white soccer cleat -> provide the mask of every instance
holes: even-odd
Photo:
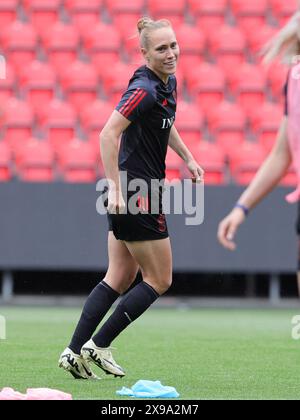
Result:
[[[70,348],[66,348],[60,357],[58,363],[60,368],[62,368],[70,373],[75,379],[98,380],[101,379],[95,375],[91,370],[88,363],[79,355],[75,354]]]
[[[117,377],[121,377],[125,376],[125,372],[122,367],[119,366],[112,357],[111,348],[100,348],[95,345],[91,338],[81,349],[81,354],[83,358],[87,363],[91,361],[97,365],[100,368],[107,374],[111,374]]]

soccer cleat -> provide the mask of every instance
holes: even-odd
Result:
[[[97,347],[93,341],[89,340],[81,349],[81,354],[85,361],[88,362],[90,361],[96,364],[100,368],[107,374],[111,374],[117,377],[121,377],[125,376],[125,372],[122,367],[117,364],[113,358],[111,352],[111,348],[101,348]]]
[[[88,363],[79,355],[75,354],[70,348],[66,348],[59,358],[59,367],[71,373],[72,376],[76,379],[86,379],[99,380],[100,378],[95,375],[91,370]]]

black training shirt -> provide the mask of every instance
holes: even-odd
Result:
[[[123,132],[121,142],[119,154],[119,167],[120,171],[127,171],[129,178],[139,178],[148,181],[152,179],[158,179],[160,180],[165,178],[165,160],[167,151],[170,132],[172,126],[175,120],[176,106],[176,89],[177,85],[175,75],[170,75],[167,85],[150,69],[145,65],[136,70],[129,83],[127,90],[122,97],[116,109],[120,113],[131,122],[127,129]]]

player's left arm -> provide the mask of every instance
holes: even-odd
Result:
[[[204,171],[197,162],[191,152],[185,144],[181,138],[175,126],[173,125],[170,132],[169,141],[169,145],[185,162],[188,168],[197,182],[202,181],[204,177]]]

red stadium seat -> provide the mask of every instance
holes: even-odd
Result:
[[[19,1],[20,0],[1,0],[0,5],[0,28],[2,29],[9,25],[16,19],[17,15],[17,8]]]
[[[61,80],[62,86],[68,98],[68,99],[78,112],[85,108],[87,105],[95,100],[97,96],[98,82],[97,74],[93,66],[86,63],[80,61],[76,61],[70,66],[63,75]]]
[[[169,19],[174,26],[181,24],[184,20],[184,16],[186,5],[186,0],[163,0],[165,1],[157,0],[148,0],[148,8],[150,15],[157,19],[165,18]]]
[[[283,115],[283,109],[281,106],[270,103],[265,103],[262,107],[258,108],[252,116],[251,120],[252,128],[258,137],[259,143],[268,151],[270,151],[274,144],[276,139],[277,134]]]
[[[241,0],[231,0],[232,10],[238,22],[239,27],[247,33],[249,33],[253,30],[255,30],[262,25],[266,23],[266,17],[269,5],[268,0],[253,0],[249,1]]]
[[[48,142],[37,140],[39,139],[30,139],[23,147],[19,154],[17,169],[19,177],[22,181],[33,182],[52,182],[54,179],[54,154],[52,149]]]
[[[270,0],[270,4],[272,11],[274,15],[278,20],[281,26],[283,26],[287,21],[295,12],[298,8],[299,4],[298,0]]]
[[[246,63],[230,74],[230,82],[233,93],[237,96],[239,104],[242,106],[246,113],[250,116],[253,111],[259,106],[263,104],[265,100],[265,96],[266,80],[264,73],[261,67],[252,65]]]
[[[92,103],[83,110],[80,115],[80,118],[82,126],[89,137],[89,141],[95,146],[95,150],[98,151],[99,147],[99,135],[107,121],[114,109],[115,104],[99,100]]]
[[[137,35],[137,23],[141,16],[140,14],[126,13],[118,13],[113,16],[113,21],[115,29],[120,33],[123,40],[125,40],[132,37],[136,37]]]
[[[23,2],[29,16],[31,22],[38,33],[41,34],[45,31],[45,28],[48,28],[54,25],[54,23],[58,20],[59,16],[59,10],[63,0],[24,0]]]
[[[10,25],[5,28],[2,32],[1,37],[2,46],[4,50],[6,58],[10,64],[14,66],[15,70],[18,72],[24,68],[29,63],[34,60],[36,51],[37,41],[37,35],[35,31],[31,25],[24,23],[20,21],[15,21]]]
[[[84,35],[87,29],[95,25],[99,21],[100,17],[100,12],[104,2],[103,0],[88,0],[90,1],[82,0],[68,0],[65,2],[65,6],[71,16],[72,21],[77,28],[80,34]]]
[[[76,60],[77,56],[77,51],[79,43],[79,36],[77,31],[74,26],[65,24],[61,22],[57,22],[56,24],[51,27],[48,31],[45,31],[43,38],[43,43],[47,52],[49,61],[55,69],[59,76]]]
[[[129,36],[124,39],[124,45],[126,52],[129,56],[132,63],[134,65],[137,67],[142,65],[145,64],[144,59],[142,56],[139,38],[136,34],[132,34],[132,36]]]
[[[254,31],[252,31],[247,35],[248,43],[250,50],[253,54],[258,54],[261,50],[264,45],[273,38],[273,36],[277,33],[278,29],[273,26],[267,25],[262,25]]]
[[[96,179],[97,173],[96,169],[98,164],[97,159],[98,156],[95,153],[94,149],[90,143],[81,141],[77,139],[75,139],[72,141],[62,149],[60,153],[59,162],[63,177],[64,180],[68,182],[94,182]]]
[[[28,139],[32,134],[32,129],[34,122],[34,114],[32,109],[28,103],[13,98],[8,101],[4,110],[4,117],[5,139],[8,143],[12,149],[14,151]]]
[[[205,113],[212,109],[217,105],[223,101],[224,97],[225,81],[225,77],[222,71],[219,67],[206,63],[204,63],[199,66],[189,69],[186,74],[187,86],[190,93],[192,97],[196,98],[200,106]]]
[[[103,83],[104,90],[108,98],[111,103],[117,104],[121,98],[121,96],[124,92],[128,86],[128,82],[136,69],[136,67],[132,65],[127,65],[123,63],[119,62],[114,67],[114,71],[105,74],[102,79]]]
[[[211,28],[217,28],[223,24],[228,4],[228,0],[212,0],[208,1],[206,0],[188,0],[190,11],[192,15],[196,18],[197,24],[201,30],[208,34],[211,32]]]
[[[166,161],[166,177],[167,181],[181,180],[181,169],[183,161],[182,160],[174,150],[173,150],[169,147],[167,152]]]
[[[0,79],[0,105],[2,109],[2,103],[4,107],[6,102],[7,101],[14,96],[16,84],[16,78],[15,73],[13,69],[10,65],[6,65],[6,75],[5,79]]]
[[[284,98],[283,91],[285,83],[287,79],[288,69],[288,67],[277,61],[273,62],[268,68],[264,69],[266,77],[271,89],[274,98],[280,101]]]
[[[123,0],[106,0],[106,6],[109,11],[112,15],[115,15],[120,13],[133,14],[143,14],[145,7],[145,0],[133,0],[126,2]]]
[[[121,38],[119,33],[113,25],[109,25],[100,23],[87,30],[83,37],[84,39],[84,46],[99,74],[104,70],[112,69],[119,60],[119,53],[121,46]]]
[[[20,79],[27,97],[36,113],[39,114],[43,108],[45,106],[53,99],[55,92],[56,79],[56,75],[52,67],[45,63],[40,61],[33,61],[22,72]]]
[[[69,103],[65,102],[55,99],[49,103],[49,105],[44,108],[41,117],[40,122],[42,126],[47,133],[49,141],[52,146],[54,151],[58,153],[61,147],[63,147],[73,139],[75,135],[75,131],[77,118],[76,113],[74,109]]]
[[[288,187],[296,187],[298,184],[298,177],[296,172],[293,167],[294,166],[291,166],[283,178],[280,183],[280,185]]]
[[[243,63],[245,54],[246,43],[246,39],[243,33],[238,29],[240,28],[224,25],[218,29],[212,33],[213,34],[209,37],[210,43],[211,53],[215,56],[217,56],[217,62],[227,76],[229,74],[233,71],[231,70],[239,67]]]
[[[226,155],[230,155],[232,150],[237,150],[244,141],[247,119],[245,113],[238,105],[224,101],[224,102],[217,106],[208,116],[208,124],[211,131],[216,137],[216,143],[223,151]]]
[[[185,24],[179,26],[176,30],[176,34],[181,53],[180,58],[180,65],[184,72],[187,67],[199,65],[203,62],[203,58],[205,47],[205,39],[201,31],[197,27]]]
[[[204,177],[206,185],[215,184],[224,184],[224,169],[225,157],[222,151],[216,144],[205,141],[202,141],[197,148],[192,150],[194,156],[197,161],[205,171],[205,175]]]
[[[9,181],[12,177],[11,162],[12,164],[12,155],[10,149],[6,143],[2,142],[0,142],[0,182],[4,182]]]
[[[266,155],[266,152],[262,146],[256,143],[244,142],[242,146],[231,153],[230,158],[230,167],[233,175],[236,182],[242,185],[248,185],[251,181],[265,159]]]
[[[177,108],[175,125],[181,136],[186,145],[191,148],[199,144],[201,136],[203,131],[204,125],[204,121],[203,115],[200,109],[195,105],[191,103],[183,102],[179,102]]]

